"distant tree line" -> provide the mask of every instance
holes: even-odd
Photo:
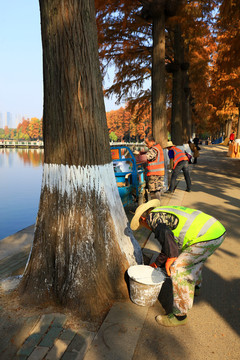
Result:
[[[4,139],[9,140],[9,139],[16,140],[38,140],[36,139],[42,140],[43,136],[42,131],[42,120],[39,119],[34,117],[35,118],[31,118],[31,120],[23,118],[22,122],[18,124],[17,128],[10,128],[7,126],[4,127],[4,129],[0,128],[0,139]]]
[[[136,110],[132,112],[127,110],[127,105],[125,108],[121,107],[120,109],[111,111],[106,113],[109,136],[110,141],[140,142],[144,141],[145,137],[151,133],[151,113],[147,110],[142,112],[140,118]],[[16,129],[5,126],[4,129],[0,129],[0,139],[13,140],[42,140],[42,119],[32,118],[31,120],[25,119],[18,125]]]

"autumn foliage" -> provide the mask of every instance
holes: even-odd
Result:
[[[172,110],[174,98],[172,92],[173,86],[174,72],[179,64],[182,70],[187,70],[188,79],[182,80],[182,92],[188,95],[192,125],[192,133],[207,134],[215,137],[226,131],[226,123],[230,121],[232,128],[236,130],[239,115],[240,91],[240,64],[239,60],[240,46],[240,0],[199,0],[197,1],[183,1],[182,6],[173,17],[166,16],[166,49],[165,60],[166,66],[172,66],[172,70],[166,74],[167,94],[166,106],[168,115]],[[115,76],[112,84],[104,89],[107,96],[115,95],[118,101],[126,101],[131,112],[137,106],[138,111],[149,110],[151,106],[151,90],[153,31],[153,18],[143,17],[144,5],[159,5],[159,10],[163,9],[167,2],[160,0],[145,0],[133,2],[126,0],[118,0],[110,1],[96,0],[97,20],[99,35],[99,52],[103,73],[106,73],[109,66],[114,66]],[[182,59],[176,59],[174,37],[176,26],[180,28],[181,36],[180,52],[182,52]],[[183,107],[182,119],[187,116]],[[188,68],[182,69],[185,64],[189,64]],[[168,128],[169,132],[171,128],[170,122]]]
[[[7,125],[2,132],[0,128],[0,138],[2,139],[23,140],[42,140],[42,121],[37,118],[31,118],[31,120],[23,118],[22,122],[18,124],[17,129],[9,129]]]
[[[126,106],[125,108],[121,107],[120,109],[107,112],[107,122],[110,140],[117,141],[132,142],[130,141],[139,142],[144,141],[145,137],[151,133],[151,114],[147,110],[140,115],[142,116],[138,116],[138,110],[131,112]]]

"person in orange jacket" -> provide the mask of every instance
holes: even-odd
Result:
[[[168,154],[170,161],[170,167],[172,171],[172,174],[169,188],[167,192],[169,193],[173,193],[175,189],[176,180],[180,172],[183,171],[184,176],[186,183],[187,186],[186,191],[189,192],[191,191],[191,181],[189,173],[188,163],[188,159],[184,151],[179,148],[172,143],[172,141],[168,141],[166,147],[168,150]]]
[[[147,174],[147,185],[152,199],[160,199],[162,190],[163,190],[165,169],[164,166],[164,157],[163,150],[160,144],[156,143],[154,137],[150,136],[145,139],[146,144],[149,149],[146,154],[147,162],[147,168],[146,166],[147,171],[146,176]]]

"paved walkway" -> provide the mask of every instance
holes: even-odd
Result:
[[[71,322],[69,314],[56,313],[49,309],[49,313],[43,313],[42,309],[36,312],[29,310],[28,315],[21,316],[21,310],[12,304],[11,314],[7,312],[4,305],[4,297],[1,292],[0,311],[0,349],[1,359],[26,359],[30,360],[55,359],[113,360],[144,360],[148,358],[152,360],[176,360],[181,359],[196,360],[209,359],[234,360],[240,357],[240,266],[240,230],[239,226],[240,190],[240,160],[226,158],[227,148],[220,146],[202,146],[201,154],[197,165],[191,165],[191,175],[193,184],[192,193],[185,192],[185,183],[182,179],[173,195],[164,195],[162,204],[183,205],[204,211],[218,218],[227,229],[228,235],[223,244],[207,262],[203,271],[204,280],[201,294],[195,301],[193,309],[189,313],[189,321],[186,326],[178,328],[164,328],[155,323],[155,316],[170,304],[166,300],[170,293],[169,282],[165,283],[160,294],[162,305],[158,301],[151,307],[140,307],[130,301],[123,303],[115,303],[99,328],[93,324]],[[3,287],[8,287],[6,276],[21,274],[26,263],[33,236],[33,226],[0,241],[0,278]],[[158,246],[152,235],[145,246],[144,254],[148,259],[158,253]],[[142,247],[146,239],[147,232],[137,231],[135,235]]]

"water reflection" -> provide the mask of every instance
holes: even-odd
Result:
[[[30,164],[34,167],[38,166],[43,165],[44,161],[44,150],[42,149],[30,149],[8,148],[1,148],[0,151],[0,167],[6,166],[6,165],[10,167],[14,166],[14,161],[19,161],[20,158],[25,166]]]
[[[2,148],[0,150],[0,239],[22,230],[22,229],[35,223],[37,214],[40,196],[42,176],[42,167],[44,159],[44,153],[43,149],[28,149]]]

